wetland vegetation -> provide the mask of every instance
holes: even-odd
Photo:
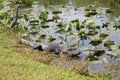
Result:
[[[21,80],[34,79],[32,80],[47,79],[53,80],[60,79],[68,79],[80,80],[80,79],[84,80],[89,79],[96,80],[107,80],[114,79],[118,80],[120,76],[119,60],[120,58],[120,16],[119,12],[120,8],[120,1],[118,0],[113,1],[109,0],[103,1],[105,0],[72,0],[58,0],[60,1],[52,0],[0,0],[0,57],[0,62],[3,64],[0,64],[0,79],[3,80],[19,79]],[[29,46],[20,43],[21,38],[34,42],[38,42],[47,44],[52,43],[56,44],[65,49],[75,51],[72,53],[76,54],[81,53],[77,56],[68,56],[67,54],[63,53],[56,56],[51,55],[47,50],[45,51],[32,50]],[[16,26],[11,29],[7,29],[15,16],[16,7],[20,5],[23,7],[19,8],[18,20]],[[57,73],[56,77],[52,77]],[[9,72],[6,71],[9,70]]]

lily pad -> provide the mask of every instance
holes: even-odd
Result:
[[[87,26],[87,28],[92,30],[99,29],[100,29],[100,26]]]
[[[58,14],[62,13],[62,11],[56,10],[57,11],[53,11],[52,14]]]
[[[114,41],[109,40],[105,42],[104,45],[106,47],[110,47],[111,45],[115,45]]]
[[[30,23],[30,25],[39,25],[39,20],[32,20],[28,23]]]
[[[79,22],[79,19],[74,19],[76,20],[71,20],[72,23],[77,22]]]
[[[96,46],[100,44],[101,42],[102,44],[102,40],[100,39],[95,39],[91,41],[90,44],[93,44],[91,45]]]
[[[52,42],[55,40],[57,39],[52,36],[48,36],[49,41]]]
[[[105,52],[105,50],[99,49],[95,49],[94,52],[94,56],[100,56],[104,54]]]
[[[42,34],[36,41],[36,42],[40,42],[46,38],[46,34]]]
[[[109,36],[108,35],[108,34],[105,33],[101,33],[99,37],[103,39]]]
[[[60,16],[56,15],[55,16],[54,14],[53,19],[60,19]]]
[[[88,35],[92,36],[97,34],[99,32],[97,31],[93,30],[95,31],[88,31],[90,32],[86,35]]]
[[[42,11],[40,14],[39,19],[43,19],[46,20],[48,16],[49,12],[47,11]]]
[[[79,36],[81,40],[86,40],[87,39],[87,35],[84,31],[80,31],[78,34],[78,36]]]
[[[70,46],[71,47],[69,48],[76,49],[80,46],[78,44],[74,44]]]

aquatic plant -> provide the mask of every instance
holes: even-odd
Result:
[[[83,31],[79,31],[78,33],[78,37],[79,37],[81,41],[82,39],[82,44],[84,47],[84,40],[88,39],[87,38],[87,34]]]
[[[85,10],[85,16],[88,17],[94,16],[98,14],[96,10],[94,5],[90,6],[87,6]]]
[[[114,41],[110,40],[107,40],[104,44],[104,46],[109,48],[110,46],[115,45]]]
[[[55,19],[60,19],[60,16],[56,15],[54,15],[53,17],[53,21]]]
[[[109,36],[108,35],[108,34],[105,33],[101,33],[99,37],[103,39]]]
[[[48,36],[48,40],[51,42],[52,42],[57,39],[52,36]]]
[[[113,12],[115,10],[113,10],[109,8],[107,8],[106,11],[106,13],[110,13],[109,14]]]
[[[91,41],[90,44],[93,44],[91,45],[96,46],[100,44],[101,42],[102,44],[102,40],[100,39],[95,39]]]
[[[40,27],[41,26],[43,28],[49,28],[49,26],[46,21],[42,20],[41,21]]]
[[[48,16],[49,12],[47,11],[42,11],[39,16],[39,20],[40,19],[46,20]]]
[[[79,19],[74,19],[76,20],[71,20],[72,23],[77,22],[79,22]]]
[[[41,34],[37,40],[36,41],[36,42],[40,42],[45,39],[47,35],[45,34]]]
[[[91,30],[93,31],[89,31],[87,34],[87,35],[92,36],[97,34],[99,32],[95,30]]]
[[[0,19],[3,19],[8,17],[10,15],[6,12],[1,12],[0,15]]]
[[[53,14],[58,14],[62,13],[62,11],[56,10],[51,13]]]
[[[35,25],[39,25],[39,20],[33,19],[35,20],[31,20],[30,23],[29,21],[30,25],[35,26]]]

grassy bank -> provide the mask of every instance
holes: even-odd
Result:
[[[93,77],[92,77],[81,75],[78,72],[74,71],[67,70],[62,68],[54,67],[47,65],[43,64],[43,62],[39,61],[36,59],[31,57],[29,57],[30,54],[43,54],[43,52],[39,52],[33,51],[28,47],[22,44],[17,43],[19,42],[20,35],[16,34],[11,31],[7,32],[1,32],[0,35],[0,80],[109,80],[110,77],[108,76],[102,75],[100,76],[96,75]],[[48,56],[47,57],[43,55],[42,58],[47,58]],[[37,59],[39,57],[37,56],[36,56]],[[41,57],[40,55],[38,56],[40,57]]]

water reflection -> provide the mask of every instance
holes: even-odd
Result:
[[[50,6],[48,5],[52,5],[52,6],[56,5],[60,5],[64,7],[65,6],[71,5],[75,7],[76,8],[89,5],[96,5],[98,7],[106,7],[114,9],[116,11],[112,14],[115,15],[117,15],[115,16],[119,15],[120,11],[120,5],[119,7],[120,1],[120,0],[81,0],[83,1],[77,0],[56,0],[58,1],[54,0],[37,0],[38,2],[38,4],[42,5],[46,8]]]

